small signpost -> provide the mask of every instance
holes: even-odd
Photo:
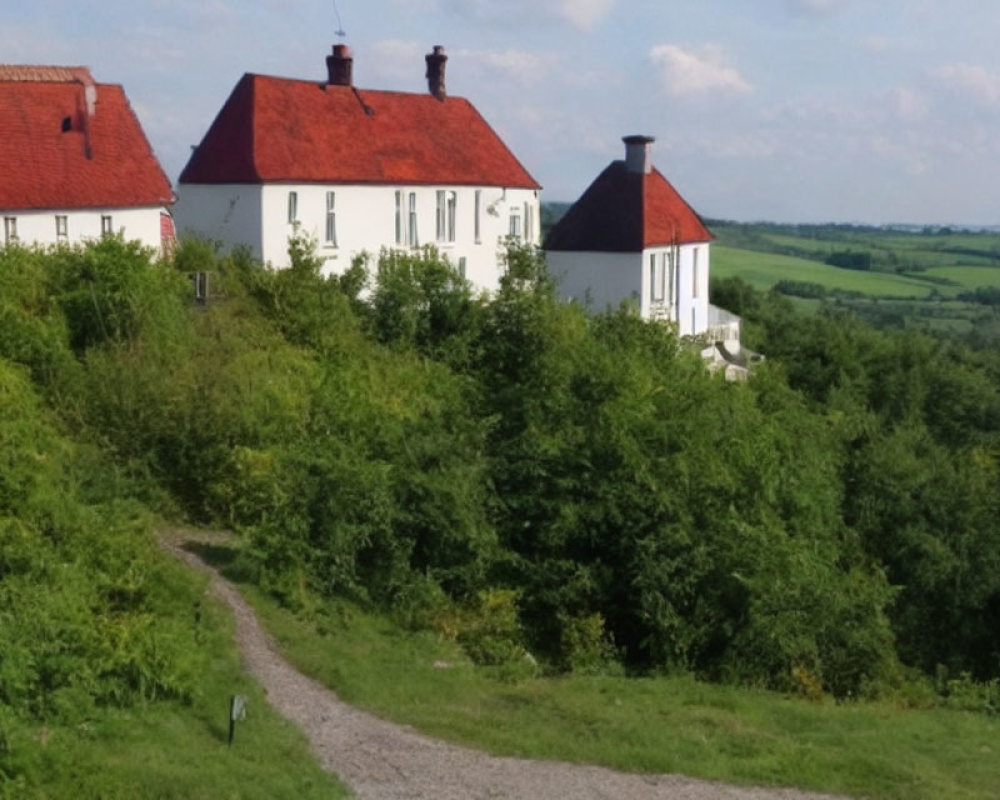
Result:
[[[242,695],[233,695],[230,699],[229,728],[228,744],[231,746],[233,742],[236,722],[245,720],[246,716],[246,698]]]

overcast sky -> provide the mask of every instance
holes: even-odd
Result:
[[[355,53],[355,84],[363,88],[425,91],[423,55],[436,43],[446,47],[448,93],[469,97],[543,187],[545,200],[574,200],[610,160],[623,157],[622,135],[639,133],[655,136],[654,161],[702,216],[748,220],[1000,224],[1000,4],[995,0],[400,0],[336,0],[346,38],[338,38],[334,0],[37,0],[7,4],[0,32],[0,62],[88,65],[98,81],[123,84],[158,156],[173,181],[242,73],[250,72],[317,80],[325,76],[325,57],[334,42],[345,41]]]

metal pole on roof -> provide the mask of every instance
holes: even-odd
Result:
[[[338,37],[343,38],[346,36],[346,32],[343,28],[341,19],[337,5],[336,0],[333,0],[333,3],[335,14],[337,21],[337,29],[335,33]]]

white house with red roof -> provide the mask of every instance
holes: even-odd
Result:
[[[713,370],[723,370],[728,379],[746,378],[749,363],[760,357],[741,347],[741,318],[709,303],[710,244],[713,238],[698,215],[651,162],[650,148],[655,139],[647,136],[625,136],[626,158],[611,163],[549,232],[544,244],[548,267],[565,295],[599,311],[633,302],[643,319],[667,321],[676,325],[678,333],[702,341],[702,356]]]
[[[346,45],[336,45],[327,60],[328,78],[324,81],[295,80],[251,74],[243,75],[180,176],[176,215],[181,233],[203,236],[227,246],[247,245],[255,256],[278,267],[288,265],[288,238],[300,234],[313,238],[329,273],[343,272],[361,252],[376,257],[382,248],[410,250],[433,244],[478,288],[495,288],[499,276],[498,249],[508,235],[536,245],[539,240],[539,186],[468,100],[446,95],[444,76],[447,57],[439,46],[426,57],[429,93],[360,90],[352,85],[353,59]]]
[[[26,66],[0,65],[0,215],[3,219],[0,246],[15,243],[47,245],[75,244],[116,232],[157,250],[173,241],[173,226],[169,211],[174,198],[169,181],[160,166],[121,85],[96,83],[86,67]]]
[[[650,146],[655,139],[645,136],[627,136],[625,160],[612,162],[550,231],[544,245],[550,272],[559,280],[561,288],[569,296],[598,309],[618,306],[624,301],[635,301],[642,318],[675,322],[681,335],[703,334],[710,324],[708,294],[711,235],[695,212],[651,162]]]

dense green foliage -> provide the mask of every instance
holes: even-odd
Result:
[[[199,655],[191,619],[157,611],[165,590],[137,502],[178,506],[194,518],[231,526],[245,538],[241,569],[284,603],[308,616],[325,597],[346,596],[452,638],[477,660],[513,676],[528,671],[690,671],[715,680],[841,696],[895,692],[918,670],[945,689],[962,672],[984,681],[1000,676],[1000,546],[998,461],[1000,359],[951,340],[876,330],[847,314],[798,317],[785,299],[732,280],[714,284],[714,301],[745,316],[748,344],[769,357],[748,383],[730,384],[710,374],[671,329],[621,312],[592,316],[560,301],[536,253],[511,247],[499,292],[482,298],[436,253],[382,253],[368,283],[361,261],[340,277],[324,277],[306,241],[291,242],[293,268],[275,273],[240,253],[221,257],[202,242],[184,242],[171,263],[151,264],[147,254],[114,238],[80,249],[45,254],[13,248],[0,252],[0,453],[0,586],[6,623],[0,629],[0,693],[9,713],[40,719],[101,705],[190,698]],[[185,273],[210,271],[212,298],[194,304]]]
[[[198,412],[178,405],[191,399],[183,374],[195,372],[196,335],[184,276],[166,267],[152,266],[149,253],[113,237],[82,249],[61,249],[47,253],[18,248],[0,250],[0,797],[57,796],[98,797],[139,796],[147,791],[163,797],[213,796],[247,764],[237,757],[226,767],[167,778],[170,768],[153,757],[144,774],[91,765],[84,776],[66,753],[84,753],[99,745],[107,750],[153,747],[153,727],[164,725],[163,741],[191,754],[184,743],[193,735],[223,744],[207,720],[222,715],[205,707],[235,688],[239,673],[222,625],[203,604],[204,584],[185,575],[157,546],[151,531],[150,503],[166,500],[153,471],[171,488],[187,484],[178,472],[179,454],[198,443],[175,427]],[[267,770],[256,770],[264,795],[309,784],[332,786],[304,761],[305,748],[298,743],[288,753],[309,775],[303,780],[274,780]],[[262,708],[262,752],[290,738]],[[224,658],[225,678],[212,682]]]

